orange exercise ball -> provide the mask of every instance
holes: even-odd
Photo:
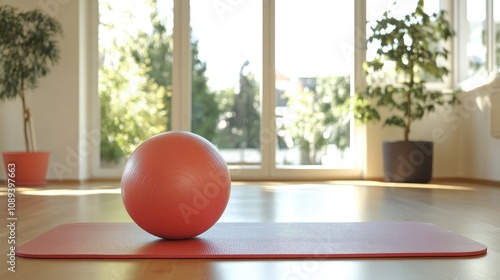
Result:
[[[222,215],[227,205],[230,195],[231,181],[229,171],[226,163],[215,146],[203,137],[189,132],[173,131],[153,136],[139,145],[127,160],[121,180],[121,190],[123,203],[132,220],[140,227],[151,234],[166,239],[185,239],[197,236],[212,227]]]

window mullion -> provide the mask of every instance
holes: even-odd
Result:
[[[494,9],[493,4],[494,6],[493,0],[486,0],[486,31],[487,37],[486,35],[487,53],[487,69],[488,73],[495,71],[496,63],[496,53],[495,46],[496,48],[495,40],[496,42],[495,33],[495,28]]]
[[[263,83],[261,95],[262,95],[262,99],[261,138],[262,167],[267,173],[275,167],[274,157],[276,150],[276,138],[275,105],[275,43],[275,0],[271,0],[267,1],[263,1],[263,64],[263,75],[262,79]]]
[[[189,1],[181,0],[174,0],[174,29],[173,36],[174,40],[172,74],[172,123],[172,130],[182,130],[191,131],[191,55],[190,32],[190,8]]]

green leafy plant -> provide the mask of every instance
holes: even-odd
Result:
[[[414,11],[402,17],[397,17],[389,11],[371,25],[372,34],[367,40],[368,44],[373,44],[378,47],[375,57],[370,61],[366,61],[364,65],[368,85],[364,91],[356,93],[349,102],[349,108],[354,114],[355,119],[364,122],[381,120],[380,109],[386,107],[390,114],[385,116],[384,125],[400,127],[404,129],[404,140],[408,141],[411,128],[413,121],[422,119],[426,114],[435,110],[437,106],[457,103],[458,99],[455,92],[435,91],[426,89],[426,82],[434,80],[441,80],[449,73],[449,69],[441,64],[449,57],[449,51],[442,45],[455,35],[444,11],[430,15],[424,11],[424,0],[419,0]]]
[[[29,152],[34,150],[35,145],[32,133],[31,122],[31,114],[26,102],[26,92],[37,88],[39,79],[47,75],[53,66],[58,62],[60,55],[57,39],[62,33],[62,27],[56,20],[39,10],[35,10],[24,12],[19,12],[18,9],[10,6],[0,6],[0,100],[13,99],[18,97],[22,100],[22,104],[24,123],[24,134],[26,151]]]

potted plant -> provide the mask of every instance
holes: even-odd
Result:
[[[386,180],[392,181],[425,183],[431,181],[432,171],[433,143],[428,141],[410,141],[409,137],[413,122],[421,119],[428,113],[434,111],[437,106],[456,103],[458,99],[455,91],[448,92],[428,89],[425,84],[429,81],[435,81],[442,80],[449,72],[448,68],[441,64],[448,58],[449,52],[443,44],[455,35],[444,11],[430,15],[424,11],[424,0],[419,0],[414,11],[404,16],[397,17],[389,11],[385,13],[371,25],[372,34],[368,37],[367,42],[378,47],[374,58],[364,63],[367,85],[364,90],[355,94],[350,100],[348,105],[356,120],[364,122],[381,120],[383,115],[384,125],[399,127],[403,129],[403,141],[389,142],[383,142],[384,168],[384,176]]]
[[[5,169],[9,165],[15,165],[15,180],[17,185],[41,185],[46,183],[45,178],[48,164],[49,152],[37,152],[31,113],[27,105],[26,98],[27,92],[36,88],[40,78],[46,76],[59,59],[60,53],[57,40],[62,33],[62,26],[53,18],[39,10],[21,12],[16,8],[4,5],[0,7],[0,100],[20,98],[22,106],[22,110],[24,131],[25,151],[21,152],[3,152]]]

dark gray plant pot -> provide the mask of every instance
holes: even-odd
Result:
[[[393,182],[422,183],[427,183],[431,180],[432,176],[433,148],[433,143],[426,141],[398,141],[396,142],[383,142],[383,149],[384,171],[385,180]]]

